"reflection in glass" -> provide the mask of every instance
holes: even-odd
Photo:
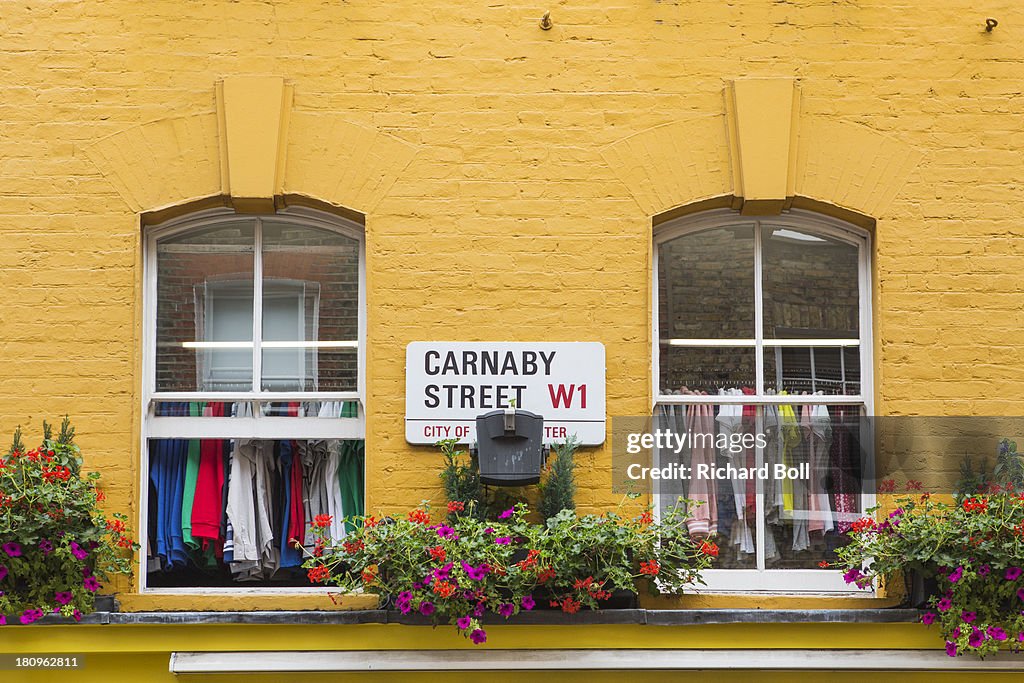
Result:
[[[265,221],[263,225],[263,255],[262,388],[268,391],[351,391],[357,388],[357,359],[359,280],[357,240],[331,231],[290,223]]]
[[[799,231],[792,228],[764,227],[762,231],[763,277],[763,313],[764,335],[765,339],[859,338],[859,263],[857,246],[828,237]]]
[[[764,350],[764,369],[765,389],[771,393],[787,392],[793,394],[861,395],[859,358],[859,346],[837,347],[819,347],[767,346]]]
[[[751,347],[689,347],[663,343],[660,348],[660,394],[665,395],[693,392],[716,394],[722,389],[754,388],[755,379],[755,350]]]
[[[663,341],[675,338],[698,339],[754,338],[754,233],[751,225],[739,225],[734,227],[708,230],[683,235],[659,245],[658,259],[659,333]]]
[[[156,385],[158,391],[246,391],[251,389],[252,379],[254,221],[231,221],[162,239],[157,243]]]

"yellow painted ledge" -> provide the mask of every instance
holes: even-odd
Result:
[[[376,609],[378,605],[378,596],[370,594],[344,595],[323,593],[294,593],[273,595],[233,595],[211,594],[178,595],[160,594],[126,594],[117,596],[122,612],[155,611],[251,611],[274,610],[302,611],[311,610],[365,610]]]

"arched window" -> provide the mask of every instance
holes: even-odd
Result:
[[[870,414],[872,399],[869,234],[838,219],[796,210],[777,217],[755,218],[722,209],[686,217],[659,226],[655,234],[654,376],[657,416],[669,429],[713,434],[713,442],[658,455],[691,469],[691,479],[661,486],[660,505],[673,505],[680,495],[705,503],[695,509],[692,534],[718,534],[720,571],[709,572],[709,586],[724,590],[849,590],[837,572],[823,571],[819,563],[835,560],[834,550],[845,543],[844,534],[872,501],[862,490],[868,467],[861,459],[862,417]],[[778,465],[785,466],[786,476],[774,477]],[[737,478],[741,469],[751,474],[749,479]],[[767,464],[769,479],[759,477]]]
[[[271,215],[241,215],[226,211],[201,212],[146,228],[143,424],[145,494],[142,520],[146,535],[146,589],[309,585],[300,567],[303,553],[290,540],[312,545],[309,523],[316,514],[332,514],[334,536],[344,535],[341,516],[363,512],[363,482],[365,306],[363,229],[359,224],[316,210],[293,208]]]

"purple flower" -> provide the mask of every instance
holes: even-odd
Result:
[[[952,601],[949,597],[945,597],[938,601],[936,606],[939,612],[943,612],[948,611],[952,606]]]
[[[471,626],[472,620],[470,616],[466,615],[467,616],[460,617],[457,621],[457,628],[461,630],[466,630]]]
[[[976,620],[977,616],[976,612],[963,611],[961,614],[961,618],[963,622],[968,623],[972,623]]]
[[[958,566],[947,578],[950,583],[956,583],[962,578],[964,570],[962,566]]]
[[[79,560],[84,560],[88,556],[88,552],[81,548],[76,542],[72,542],[70,546],[72,554]]]
[[[501,545],[506,545],[511,543],[511,537],[497,537],[493,543]]]
[[[435,610],[435,606],[432,602],[428,601],[423,601],[420,605],[419,611],[425,616],[429,616],[433,614]]]
[[[1024,588],[1022,588],[1017,591],[1017,596],[1020,600],[1024,601]],[[3,578],[1,574],[0,578]]]
[[[2,581],[8,574],[9,573],[7,567],[3,565],[0,565],[0,581]]]
[[[14,542],[10,542],[3,545],[2,549],[8,556],[13,557],[17,557],[22,555],[22,548],[20,544]]]
[[[485,608],[485,604],[482,602],[478,602],[473,611],[474,616],[480,617],[484,614]]]
[[[25,625],[31,624],[44,616],[43,610],[33,609],[29,609],[24,611],[20,618],[20,622]]]
[[[7,623],[6,618],[4,615],[0,615],[0,626],[8,624]]]
[[[408,614],[412,610],[410,602],[402,602],[397,604],[399,611],[403,614]]]
[[[487,564],[483,563],[477,567],[473,567],[465,561],[462,561],[461,564],[463,569],[469,578],[476,581],[480,581],[484,579],[489,572],[489,568]]]
[[[71,602],[73,598],[73,593],[66,591],[60,591],[55,593],[55,600],[61,605],[65,605]]]
[[[984,577],[988,576],[991,572],[991,567],[986,564],[981,566],[977,572],[980,577]]]
[[[450,562],[440,568],[434,570],[433,577],[438,580],[446,580],[450,577],[450,572],[454,564]]]
[[[42,539],[39,544],[40,549],[43,551],[44,555],[48,555],[53,550],[53,546],[51,542],[46,539]]]
[[[510,603],[502,603],[498,608],[498,614],[503,617],[507,618],[513,615],[515,611],[514,605]]]
[[[481,629],[476,629],[471,632],[470,636],[470,640],[475,644],[480,644],[486,642],[487,636],[485,631]]]
[[[1019,567],[1015,567],[1006,568],[1004,578],[1008,581],[1015,581],[1020,578],[1024,571]]]
[[[960,626],[957,626],[952,632],[952,636],[955,638],[959,638],[962,632]]]
[[[849,569],[843,576],[845,583],[849,584],[853,583],[864,577],[858,569]]]
[[[492,534],[496,533],[494,529],[492,527],[488,527],[484,529],[484,534]]]
[[[85,578],[83,582],[83,586],[88,590],[92,592],[99,591],[100,585],[96,578],[91,576]]]
[[[1004,629],[997,626],[989,626],[987,631],[988,636],[997,641],[1003,641],[1007,640],[1008,636]]]
[[[523,609],[528,611],[533,609],[536,603],[535,602],[531,595],[525,595],[521,600],[521,605]]]
[[[927,625],[931,625],[937,617],[936,613],[928,612],[921,616],[921,622]]]
[[[1018,642],[1024,642],[1024,631],[1021,631],[1018,635]]]
[[[72,616],[76,622],[80,622],[82,617],[82,613],[78,609],[74,609]]]
[[[946,641],[946,653],[949,657],[953,657],[957,656],[957,646],[954,642]]]
[[[456,540],[458,539],[458,536],[453,528],[449,526],[445,525],[439,525],[437,529],[437,534],[442,538]]]
[[[412,597],[412,593],[409,591],[401,591],[397,597],[397,601],[409,601]]]
[[[986,638],[985,634],[978,628],[974,628],[971,634],[968,639],[968,644],[973,647],[977,648],[983,643]]]
[[[502,520],[508,519],[512,517],[514,513],[514,507],[504,511],[499,515],[499,519]]]

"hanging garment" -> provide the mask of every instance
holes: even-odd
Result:
[[[355,530],[355,526],[351,519],[352,516],[360,516],[364,514],[364,481],[365,463],[364,442],[360,440],[346,440],[340,446],[338,477],[336,486],[340,492],[345,521],[340,538]]]
[[[289,540],[289,534],[293,501],[293,493],[292,480],[294,475],[293,456],[291,442],[287,440],[278,441],[278,461],[280,466],[282,483],[280,487],[282,497],[277,501],[282,510],[280,522],[278,526],[280,536],[278,540],[278,545],[280,553],[280,567],[283,568],[299,566],[302,562],[299,552],[294,548]]]
[[[856,424],[843,406],[837,406],[833,427],[833,438],[829,454],[831,476],[834,483],[835,499],[835,509],[839,533],[847,533],[851,527],[851,523],[859,517],[858,493],[860,486],[857,463],[854,458],[854,450],[851,446],[852,436],[851,427]]]
[[[696,435],[697,441],[691,447],[690,473],[696,473],[699,466],[713,467],[715,465],[714,428],[714,407],[703,403],[686,407],[686,429],[693,440]],[[712,535],[718,533],[718,505],[717,486],[713,480],[694,477],[690,483],[688,498],[704,504],[696,507],[692,510],[692,516],[686,524],[690,534]]]
[[[202,439],[200,443],[200,464],[197,476],[196,490],[192,513],[192,533],[195,539],[201,542],[204,549],[213,546],[218,557],[222,555],[221,519],[223,508],[224,467],[223,458],[223,445],[219,439]],[[207,414],[212,417],[223,417],[223,403],[211,403],[206,408]]]
[[[303,499],[305,516],[307,520],[312,520],[319,515],[328,514],[328,496],[326,475],[330,454],[326,441],[322,440],[298,442],[298,451],[303,465]],[[314,547],[315,541],[311,524],[307,524],[304,531],[303,544],[309,551]]]
[[[228,492],[226,508],[231,534],[231,554],[228,553],[228,542],[225,543],[225,562],[230,564],[232,572],[236,574],[248,572],[257,567],[260,559],[260,550],[258,546],[256,501],[253,494],[256,475],[256,454],[257,450],[252,441],[246,440],[236,440],[231,454]]]
[[[739,548],[740,553],[753,554],[756,549],[748,521],[747,508],[747,480],[733,478],[728,481],[731,486],[735,508],[736,523],[732,526],[730,542]],[[717,418],[719,432],[723,437],[719,455],[737,468],[746,468],[746,451],[735,454],[730,451],[727,444],[732,442],[732,435],[741,433],[743,426],[743,407],[735,404],[725,404],[720,406]],[[737,388],[727,390],[720,390],[720,394],[735,396],[744,395]]]
[[[188,443],[181,513],[182,525],[182,533],[184,542],[191,550],[198,550],[201,545],[192,535],[191,520],[200,459],[200,440],[191,438]],[[202,415],[206,403],[198,402],[189,402],[189,417],[197,417]]]
[[[823,405],[803,406],[806,419],[805,433],[808,446],[808,460],[810,467],[809,498],[809,520],[808,531],[813,532],[828,532],[834,530],[834,522],[829,497],[825,489],[828,473],[828,455],[832,439],[831,420],[827,408]]]

